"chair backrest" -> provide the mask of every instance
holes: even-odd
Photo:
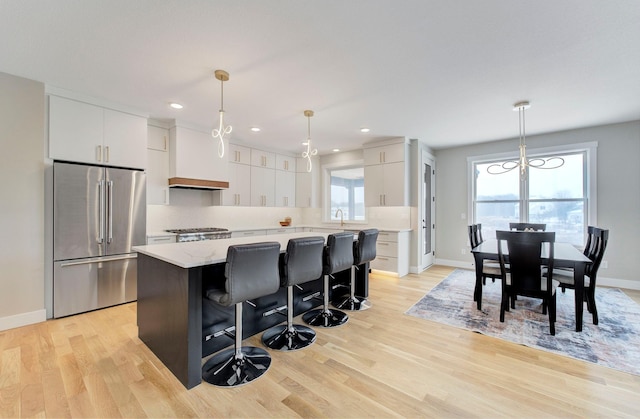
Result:
[[[594,281],[603,258],[604,253],[607,247],[609,230],[599,228],[592,226],[588,226],[588,239],[584,251],[584,255],[588,257],[592,262],[586,273]]]
[[[479,245],[480,244],[484,241],[482,235],[481,228],[482,224],[474,224],[468,226],[468,232],[470,245],[472,249]]]
[[[517,294],[539,293],[543,291],[541,283],[543,263],[542,256],[542,244],[547,242],[549,262],[545,262],[545,267],[548,267],[548,272],[552,273],[554,252],[555,232],[531,232],[509,231],[497,231],[496,236],[498,243],[498,254],[502,272],[506,276],[506,260],[503,245],[506,241],[508,255],[509,273],[511,277],[511,288]],[[546,290],[551,290],[552,274],[548,274]]]
[[[352,266],[354,261],[353,254],[353,233],[347,232],[343,232],[339,233],[335,233],[328,236],[326,245],[324,249],[323,264],[323,274],[330,274],[348,269]]]
[[[317,237],[308,237],[291,239],[288,241],[286,253],[281,260],[280,270],[281,286],[290,286],[300,284],[321,278],[323,269],[323,260],[324,238],[319,236]]]
[[[376,258],[376,244],[379,232],[377,229],[367,229],[359,232],[357,241],[353,243],[354,265],[360,265],[364,263],[372,261]]]
[[[509,226],[510,230],[523,231],[546,231],[546,224],[540,223],[509,223]]]
[[[233,245],[228,247],[227,258],[225,269],[226,280],[225,284],[226,296],[220,300],[220,303],[227,306],[247,300],[253,299],[275,293],[280,287],[279,265],[280,247],[279,242],[264,242],[242,245]]]

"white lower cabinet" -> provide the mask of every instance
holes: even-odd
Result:
[[[252,230],[236,231],[232,231],[231,237],[233,238],[242,237],[263,236],[267,234],[267,230],[265,229],[260,229],[258,230]]]
[[[409,232],[400,232],[380,231],[378,237],[376,248],[376,258],[370,264],[371,269],[395,273],[400,277],[407,275],[409,271],[409,243],[410,237]]]
[[[148,236],[147,239],[147,245],[156,244],[176,243],[176,236],[174,235],[168,235],[164,236]]]

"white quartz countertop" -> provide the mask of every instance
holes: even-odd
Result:
[[[265,242],[279,242],[281,247],[281,251],[285,251],[289,239],[296,238],[320,236],[326,240],[328,233],[318,232],[301,232],[297,233],[289,233],[273,235],[252,237],[243,237],[215,240],[208,240],[179,243],[174,243],[134,246],[132,250],[184,268],[189,268],[213,264],[222,263],[226,262],[227,250],[230,245],[234,245]]]

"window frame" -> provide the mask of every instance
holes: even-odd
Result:
[[[585,203],[585,213],[583,239],[583,246],[587,233],[587,226],[597,224],[597,142],[586,142],[548,147],[527,149],[527,158],[538,157],[549,157],[555,155],[560,155],[584,153],[583,168],[585,179],[583,186],[584,198],[566,200],[581,201]],[[468,214],[472,224],[476,223],[476,202],[475,198],[476,187],[474,166],[480,164],[508,160],[517,160],[520,152],[516,149],[511,152],[497,153],[467,157]],[[559,202],[563,199],[529,199],[529,179],[527,173],[527,180],[519,182],[519,200],[495,201],[500,203],[515,202],[521,204],[519,210],[520,220],[529,220],[529,207],[532,202]],[[482,201],[486,203],[491,201]]]
[[[333,219],[333,215],[331,212],[331,171],[356,168],[362,168],[364,172],[364,160],[353,160],[351,161],[347,161],[322,165],[323,189],[323,203],[322,218],[324,223],[340,223],[340,220]],[[364,218],[360,220],[344,219],[344,221],[353,224],[367,224],[368,213],[367,208],[365,203],[364,214]]]

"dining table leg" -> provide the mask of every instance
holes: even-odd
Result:
[[[574,275],[575,297],[575,306],[576,328],[576,332],[581,332],[583,324],[583,314],[584,292],[584,280],[585,270],[586,264],[580,263],[576,263],[574,267]]]
[[[476,273],[476,278],[474,292],[474,299],[477,303],[477,309],[481,311],[482,297],[482,280],[483,262],[483,258],[474,252],[475,269]]]

